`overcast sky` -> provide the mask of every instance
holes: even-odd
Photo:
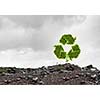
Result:
[[[25,15],[23,16],[19,15],[15,16],[9,15],[11,16],[4,15],[6,16],[0,16],[0,66],[7,66],[26,67],[40,67],[44,65],[52,65],[57,63],[62,63],[66,62],[62,60],[61,61],[57,59],[53,53],[53,45],[57,43],[60,38],[62,34],[68,33],[72,34],[77,37],[77,42],[80,46],[81,50],[81,53],[78,59],[73,60],[71,63],[77,64],[81,66],[92,64],[97,67],[100,68],[99,64],[100,58],[100,16],[86,16],[80,15],[82,16],[77,15],[73,16],[65,15],[67,16],[56,15],[58,16],[52,15],[48,16],[42,15]]]

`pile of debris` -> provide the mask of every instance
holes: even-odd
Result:
[[[99,85],[100,83],[100,71],[95,67],[94,67],[91,65],[84,67],[80,67],[76,65],[68,63],[64,64],[60,64],[46,67],[44,66],[40,68],[34,68],[36,69],[30,68],[25,68],[27,69],[23,68],[9,67],[0,67],[0,84],[3,85]]]

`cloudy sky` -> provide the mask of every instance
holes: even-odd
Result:
[[[100,40],[100,16],[97,15],[93,16],[77,15],[71,16],[73,15],[68,15],[64,16],[60,15],[54,16],[56,15],[47,15],[49,16],[43,15],[16,15],[18,16],[8,15],[10,16],[4,15],[6,16],[0,16],[0,66],[7,66],[26,67],[40,67],[46,65],[52,65],[58,63],[65,63],[65,61],[61,60],[61,61],[57,59],[53,53],[54,47],[53,49],[53,45],[57,43],[60,38],[62,34],[68,33],[72,34],[77,37],[77,41],[76,42],[80,45],[81,51],[81,53],[78,59],[73,60],[71,63],[77,64],[81,66],[92,64],[97,67],[100,68],[99,64],[100,58],[100,44],[99,46]]]

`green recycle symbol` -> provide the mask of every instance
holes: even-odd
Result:
[[[64,34],[59,41],[61,43],[53,46],[55,47],[54,53],[58,59],[66,59],[66,61],[72,60],[73,58],[77,58],[79,55],[81,51],[79,45],[77,44],[75,44],[76,37],[74,37],[70,34]],[[64,49],[63,46],[67,45],[66,44],[71,46],[71,48],[67,53]]]

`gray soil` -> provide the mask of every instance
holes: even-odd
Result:
[[[46,67],[44,66],[40,68],[34,68],[36,69],[29,68],[25,68],[7,67],[0,67],[0,85],[99,85],[100,83],[100,71],[95,67],[94,67],[91,65],[84,67],[80,67],[76,65],[68,63],[64,64],[60,64]]]

